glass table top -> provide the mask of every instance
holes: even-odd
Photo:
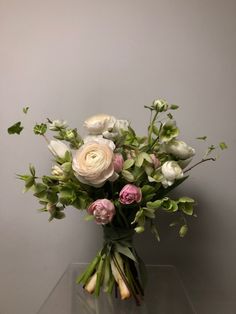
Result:
[[[89,294],[83,290],[82,286],[76,284],[76,278],[85,268],[87,264],[74,263],[70,264],[40,309],[37,314],[189,314],[196,313],[187,294],[175,267],[166,265],[152,265],[147,266],[148,276],[148,281],[143,302],[141,306],[137,306],[132,299],[123,301],[113,295],[101,292],[99,298]]]

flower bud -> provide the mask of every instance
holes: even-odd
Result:
[[[98,224],[106,224],[112,221],[113,217],[115,214],[115,209],[114,205],[110,200],[106,199],[98,199],[89,206],[87,210],[89,214],[94,216],[97,223]]]
[[[52,168],[52,172],[51,172],[53,176],[62,176],[64,174],[62,169],[57,165],[54,165]]]
[[[166,152],[171,154],[179,159],[183,160],[187,159],[191,157],[195,154],[195,150],[191,147],[186,144],[185,142],[177,140],[171,140],[171,141],[167,143],[164,145]]]
[[[132,184],[128,184],[124,186],[120,192],[119,196],[119,200],[121,203],[126,205],[131,204],[135,202],[138,203],[141,201],[142,197],[142,193],[140,188]]]
[[[122,154],[117,153],[115,154],[114,154],[113,158],[113,162],[114,170],[116,173],[120,173],[121,172],[123,167],[124,161]]]

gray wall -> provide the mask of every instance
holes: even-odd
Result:
[[[34,314],[70,261],[86,262],[92,258],[102,241],[100,229],[92,223],[85,223],[80,212],[68,207],[66,220],[47,223],[48,216],[37,212],[38,204],[31,194],[22,195],[22,183],[17,181],[14,174],[24,172],[31,161],[41,174],[49,171],[52,163],[44,142],[31,133],[32,123],[43,121],[46,117],[67,119],[72,126],[82,129],[82,122],[87,116],[99,112],[106,112],[121,118],[129,118],[138,132],[144,133],[149,114],[142,107],[157,97],[163,97],[182,106],[176,115],[183,139],[197,148],[200,156],[205,147],[193,139],[198,136],[208,134],[211,144],[225,139],[230,147],[216,163],[208,163],[192,171],[191,178],[176,192],[198,198],[198,218],[192,222],[188,237],[182,240],[178,239],[174,231],[165,229],[165,217],[161,227],[162,242],[158,245],[148,233],[137,238],[137,246],[146,263],[163,263],[176,265],[184,281],[198,313],[217,313],[222,314],[235,313],[236,269],[236,218],[235,201],[236,165],[235,161],[236,37],[235,1],[159,0],[134,1],[128,0],[113,1],[63,0],[32,1],[0,0],[0,93],[1,115],[0,119],[1,167],[0,254],[0,314]],[[20,137],[7,135],[6,127],[19,120],[23,120],[25,130]],[[28,116],[22,114],[22,106],[30,105]]]

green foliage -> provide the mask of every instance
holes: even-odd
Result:
[[[40,123],[42,124],[36,124],[33,129],[34,133],[37,135],[44,135],[46,133],[47,129],[47,125],[44,123]]]
[[[22,131],[24,128],[21,124],[21,121],[17,122],[8,128],[8,134],[12,135],[13,134],[17,134],[19,135]]]
[[[187,233],[188,231],[188,227],[185,223],[184,225],[182,225],[179,231],[179,236],[183,238]]]
[[[221,150],[227,149],[228,147],[226,143],[225,142],[221,142],[220,144],[219,142],[219,146]]]
[[[24,114],[28,114],[27,113],[29,109],[28,105],[26,108],[25,106],[22,110]]]

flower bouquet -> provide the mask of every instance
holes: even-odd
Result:
[[[25,181],[25,191],[31,189],[42,206],[41,211],[48,212],[50,216],[49,220],[65,218],[64,210],[69,205],[86,212],[85,220],[92,220],[103,228],[104,244],[93,260],[76,281],[82,284],[85,290],[98,296],[101,289],[106,292],[119,291],[120,299],[134,298],[137,304],[141,303],[146,281],[145,266],[135,249],[133,242],[133,237],[136,233],[140,234],[148,227],[159,241],[159,236],[155,218],[161,210],[174,217],[170,226],[178,226],[179,236],[183,238],[188,229],[188,217],[195,216],[194,209],[195,200],[186,196],[171,200],[169,193],[188,178],[189,171],[197,165],[208,160],[215,160],[210,154],[217,147],[210,145],[203,158],[192,166],[186,169],[196,151],[178,138],[179,130],[171,112],[179,107],[162,100],[156,100],[149,106],[145,106],[150,112],[150,122],[145,136],[138,136],[127,120],[119,120],[112,116],[104,114],[93,116],[87,119],[84,124],[88,134],[85,138],[81,137],[76,129],[70,129],[65,121],[52,120],[34,126],[34,133],[43,137],[46,141],[49,149],[54,158],[51,174],[40,177],[36,176],[35,168],[30,164],[30,174],[18,175],[19,178]],[[24,129],[20,121],[7,129],[10,134],[19,133]],[[48,139],[47,134],[48,130],[52,132],[54,139]],[[219,143],[221,149],[226,148],[226,143]],[[206,136],[198,138],[206,141]],[[26,114],[29,108],[24,108]]]

